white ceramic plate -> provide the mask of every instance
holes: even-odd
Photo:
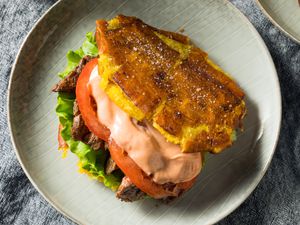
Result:
[[[280,28],[283,32],[299,43],[300,43],[300,8],[298,0],[257,0],[258,3],[262,9],[262,10],[269,18],[273,23],[275,25]]]
[[[101,1],[63,0],[54,5],[38,22],[26,39],[20,51],[12,71],[9,89],[9,121],[12,139],[19,160],[25,172],[38,191],[58,210],[76,222],[82,224],[185,224],[213,224],[227,215],[240,205],[254,189],[264,174],[271,160],[279,133],[281,114],[281,99],[277,75],[271,58],[261,38],[253,27],[241,13],[227,1],[221,0],[200,1],[196,0],[159,0],[143,1],[105,0]],[[67,50],[79,47],[86,32],[94,30],[96,18],[110,18],[119,13],[137,16],[153,26],[174,31],[184,28],[186,34],[190,36],[196,45],[210,53],[210,57],[234,77],[245,91],[248,110],[248,114],[245,120],[245,132],[238,135],[238,140],[233,147],[221,154],[210,157],[196,185],[190,191],[177,201],[170,205],[164,205],[152,200],[145,200],[129,204],[117,200],[112,192],[99,183],[77,172],[77,158],[70,153],[66,159],[61,159],[61,153],[57,151],[57,131],[58,121],[54,111],[56,103],[56,95],[50,92],[51,88],[58,80],[56,74],[64,68],[66,62],[65,57]]]

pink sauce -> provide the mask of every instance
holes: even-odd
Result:
[[[138,125],[136,120],[129,117],[129,116],[110,100],[106,93],[100,88],[100,82],[101,78],[98,74],[97,65],[93,70],[88,84],[97,105],[97,115],[100,122],[110,129],[111,133],[110,137],[121,147],[123,148],[134,161],[147,175],[151,175],[154,181],[161,184],[169,182],[177,183],[191,180],[193,178],[199,174],[202,166],[202,162],[201,153],[182,153],[179,146],[172,143],[167,142],[165,138],[154,128],[147,121],[144,126]]]

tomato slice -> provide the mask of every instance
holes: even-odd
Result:
[[[128,156],[126,152],[112,140],[109,139],[110,133],[109,129],[99,122],[97,115],[92,104],[91,99],[90,92],[87,85],[89,81],[90,75],[92,71],[98,63],[98,59],[94,59],[87,63],[84,67],[78,79],[76,87],[76,97],[79,109],[82,115],[84,121],[89,130],[100,138],[105,141],[109,143],[109,149],[111,156],[118,166],[130,179],[139,189],[151,196],[158,199],[170,196],[177,196],[192,186],[196,179],[196,178],[186,182],[179,183],[171,190],[169,190],[162,185],[154,182],[151,177],[146,175],[134,161]]]
[[[96,58],[86,64],[83,69],[78,79],[76,86],[76,98],[80,112],[81,112],[83,119],[86,125],[90,131],[103,140],[107,142],[110,135],[110,133],[109,129],[99,122],[98,118],[91,101],[90,90],[89,92],[88,85],[90,75],[92,71],[98,63],[98,59]]]
[[[113,141],[109,142],[109,150],[112,158],[116,163],[126,176],[128,176],[133,183],[141,190],[149,195],[154,198],[159,199],[170,196],[174,196],[176,197],[182,193],[183,191],[187,190],[192,187],[192,186],[196,180],[196,178],[186,182],[178,183],[172,190],[168,190],[162,185],[154,182],[151,177],[146,175],[134,161],[128,156],[126,152]]]

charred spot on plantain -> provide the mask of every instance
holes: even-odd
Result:
[[[163,88],[165,79],[167,75],[166,72],[162,71],[155,73],[153,77],[154,81],[154,82],[158,87]]]
[[[179,120],[181,120],[183,117],[182,113],[179,111],[177,111],[173,114],[175,114],[175,118]]]
[[[207,105],[205,101],[197,101],[197,103],[201,110],[202,108],[204,110],[205,109]]]

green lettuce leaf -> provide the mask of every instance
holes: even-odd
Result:
[[[92,178],[97,179],[103,182],[106,187],[116,190],[120,184],[122,177],[122,173],[117,171],[111,174],[107,175],[105,172],[105,163],[108,156],[108,152],[102,150],[98,151],[94,151],[90,146],[85,144],[82,142],[73,140],[71,134],[71,130],[73,122],[73,108],[75,97],[73,94],[65,93],[59,93],[57,99],[56,113],[63,128],[61,131],[61,135],[64,140],[68,145],[71,152],[77,155],[80,163],[80,167],[86,171]],[[59,76],[63,77],[76,67],[83,56],[88,55],[96,56],[98,52],[95,40],[92,33],[88,33],[84,42],[81,48],[75,51],[69,51],[67,54],[68,64],[64,72],[60,73]]]
[[[80,60],[86,55],[89,55],[94,57],[98,55],[98,49],[96,43],[96,41],[92,32],[88,32],[86,35],[86,38],[80,48],[74,51],[70,50],[70,52],[69,50],[66,56],[67,58],[67,66],[63,72],[61,72],[58,74],[60,78],[64,78],[65,77],[78,65]]]
[[[98,49],[95,38],[92,32],[90,32],[86,34],[86,38],[83,43],[81,48],[84,54],[85,55],[89,55],[94,56],[94,57],[98,55]]]

